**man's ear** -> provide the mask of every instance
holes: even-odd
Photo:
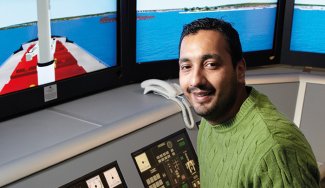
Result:
[[[236,68],[237,76],[237,81],[240,83],[245,83],[245,78],[246,66],[246,62],[244,58],[242,58],[237,64]]]

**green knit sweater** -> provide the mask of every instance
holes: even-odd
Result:
[[[265,95],[257,92],[253,87],[249,96],[242,105],[240,110],[234,118],[224,123],[212,126],[206,120],[202,119],[199,129],[198,138],[198,155],[200,170],[200,175],[201,187],[207,188],[268,187],[319,187],[319,173],[313,152],[305,137],[295,125],[278,112]]]

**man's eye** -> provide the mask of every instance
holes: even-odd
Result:
[[[219,65],[215,62],[207,62],[205,65],[206,68],[213,69],[217,67]]]
[[[180,69],[183,70],[187,70],[191,68],[191,66],[189,65],[180,65]]]

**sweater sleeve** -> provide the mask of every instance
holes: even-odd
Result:
[[[313,156],[308,154],[308,152],[303,151],[289,148],[285,148],[278,145],[273,148],[261,159],[259,164],[254,173],[253,177],[254,187],[271,187],[278,188],[282,187],[307,188],[314,188],[319,187],[319,173],[317,165]]]

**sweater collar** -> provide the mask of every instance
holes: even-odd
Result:
[[[237,113],[234,117],[225,122],[219,124],[213,125],[212,125],[205,120],[206,124],[219,130],[223,130],[228,129],[232,127],[234,127],[245,117],[247,113],[249,113],[256,102],[257,97],[258,95],[258,91],[256,91],[253,87],[247,86],[246,87],[248,91],[250,91],[249,95],[245,101],[242,104],[239,111]]]

